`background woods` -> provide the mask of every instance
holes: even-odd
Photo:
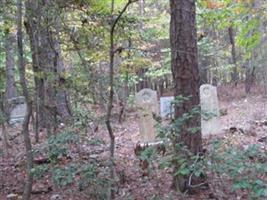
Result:
[[[1,126],[0,143],[0,199],[183,199],[267,199],[267,181],[266,130],[267,111],[266,107],[267,79],[266,57],[267,49],[267,3],[263,0],[156,0],[0,0],[0,122]]]

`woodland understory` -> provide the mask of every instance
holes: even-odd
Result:
[[[106,175],[108,174],[107,165],[107,161],[109,157],[109,150],[108,146],[109,140],[105,125],[100,123],[96,131],[90,128],[87,130],[80,130],[78,127],[73,129],[69,132],[63,128],[57,131],[58,141],[58,146],[52,151],[60,151],[66,147],[68,149],[61,155],[62,152],[54,152],[54,154],[59,156],[56,160],[52,161],[45,149],[47,145],[45,133],[40,133],[40,143],[33,143],[33,148],[36,153],[34,157],[34,163],[35,173],[32,196],[32,199],[49,199],[54,196],[59,198],[68,200],[83,199],[104,199],[107,191],[105,187]],[[205,199],[247,199],[251,191],[239,189],[234,191],[230,187],[233,183],[231,178],[222,176],[211,171],[207,171],[208,177],[207,182],[209,187],[200,189],[197,193],[192,195],[176,192],[171,189],[172,178],[170,169],[159,169],[159,165],[164,159],[161,155],[151,158],[152,165],[148,176],[143,176],[143,170],[140,164],[139,158],[135,155],[134,150],[140,138],[136,116],[138,114],[130,109],[122,124],[118,123],[118,118],[113,118],[116,141],[115,151],[116,159],[116,164],[115,169],[117,178],[116,191],[116,199],[133,199],[137,200],[150,199],[190,199],[194,200]],[[267,114],[267,99],[266,95],[260,95],[258,87],[253,88],[252,95],[246,96],[240,91],[240,85],[233,93],[220,96],[220,107],[227,110],[227,114],[221,117],[221,120],[224,131],[222,134],[203,139],[204,146],[207,150],[207,156],[212,150],[212,142],[219,140],[223,142],[223,147],[219,151],[236,148],[242,152],[250,145],[259,145],[266,154],[267,146],[266,132],[267,130],[267,121],[265,121]],[[25,175],[25,151],[22,136],[20,132],[20,127],[15,126],[7,129],[10,134],[10,143],[9,154],[5,156],[1,155],[0,166],[1,164],[0,177],[1,199],[5,199],[8,194],[15,194],[19,197],[23,191]],[[83,174],[82,172],[87,166],[90,171],[95,167],[94,174]],[[255,155],[244,162],[256,162],[258,155]],[[62,169],[62,174],[50,171],[50,169]],[[31,127],[30,132],[32,140],[34,141],[34,133]],[[250,177],[258,174],[255,172],[247,172]],[[219,91],[229,90],[229,87],[222,87]],[[74,134],[68,139],[66,137],[67,133]],[[267,181],[266,173],[261,179]],[[229,156],[229,161],[235,160]],[[86,187],[87,180],[90,184]],[[62,134],[64,138],[59,139]]]
[[[36,200],[73,200],[78,199],[107,200],[159,200],[201,199],[232,200],[267,199],[267,27],[267,2],[263,0],[90,0],[0,0],[0,200]],[[206,85],[218,92],[214,97],[216,103],[218,93],[219,106],[210,113],[205,113],[201,96],[201,85]],[[165,118],[161,113],[151,111],[153,106],[158,110],[162,97],[170,97],[174,99],[169,106],[169,118]],[[220,133],[213,130],[205,136],[202,120],[208,121],[215,118],[220,122]],[[144,95],[143,103],[144,107],[140,109],[137,98],[141,91],[148,90],[154,94],[154,105],[149,105]],[[144,134],[158,133],[150,142],[146,141]],[[143,131],[141,127],[150,128],[147,132]],[[149,113],[142,112],[149,107]]]

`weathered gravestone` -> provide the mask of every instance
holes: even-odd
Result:
[[[27,105],[24,97],[23,96],[19,96],[8,100],[9,108],[10,108],[9,123],[11,124],[18,123],[22,123],[26,115],[27,111]]]
[[[158,114],[158,109],[157,92],[146,88],[147,89],[143,89],[136,94],[136,104],[138,108],[139,122],[139,129],[142,141],[140,142],[151,142],[155,141],[156,137],[156,132],[155,127],[154,127],[156,123],[154,119],[153,118],[153,114]]]
[[[200,94],[201,114],[201,131],[203,136],[220,133],[219,109],[219,106],[217,94],[217,88],[213,86],[208,84],[205,84],[200,86]]]
[[[167,96],[165,97],[161,97],[160,100],[160,116],[163,118],[171,118],[173,116],[174,112],[174,105],[172,103],[173,99],[174,101],[174,96]]]

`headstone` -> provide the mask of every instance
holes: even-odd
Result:
[[[207,84],[205,84],[200,86],[200,94],[201,114],[201,131],[203,136],[214,134],[216,134],[220,132],[219,110],[219,106],[217,94],[217,88],[214,86]]]
[[[173,116],[174,112],[174,105],[172,103],[173,99],[174,101],[174,96],[167,96],[165,97],[161,97],[160,100],[160,116],[163,118],[171,118]]]
[[[10,106],[10,110],[9,123],[12,124],[18,123],[22,123],[27,113],[27,105],[24,97],[22,96],[18,97],[16,97],[8,100],[9,106]]]
[[[153,117],[153,114],[158,114],[158,109],[157,92],[146,88],[147,89],[143,89],[136,94],[136,104],[138,108],[139,122],[139,129],[142,141],[140,142],[152,142],[156,140],[156,131],[154,125],[155,127],[156,122]]]

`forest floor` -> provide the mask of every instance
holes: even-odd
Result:
[[[116,174],[118,178],[116,189],[116,199],[126,200],[129,199],[137,200],[156,199],[187,199],[191,200],[222,199],[234,200],[239,199],[248,199],[247,194],[243,193],[234,193],[230,187],[219,188],[214,178],[208,176],[209,189],[200,191],[196,194],[192,195],[183,195],[171,190],[171,170],[162,169],[158,169],[156,161],[152,164],[151,172],[148,177],[144,177],[139,166],[139,160],[134,153],[134,149],[138,141],[140,141],[137,117],[136,112],[128,113],[126,120],[121,124],[113,123],[114,132],[116,137],[116,148],[115,152]],[[266,151],[267,147],[267,141],[259,143],[259,139],[266,137],[267,127],[267,99],[264,95],[256,94],[247,96],[232,97],[235,94],[218,90],[225,93],[220,96],[220,107],[226,109],[228,113],[221,117],[222,130],[221,134],[204,139],[204,146],[215,137],[219,137],[241,148],[245,148],[248,144],[260,144]],[[12,193],[15,197],[12,199],[19,199],[23,189],[25,173],[25,156],[23,142],[23,138],[18,127],[8,128],[8,132],[10,139],[10,147],[8,156],[0,155],[0,200],[5,200]],[[51,173],[47,173],[42,176],[34,179],[32,200],[54,200],[59,199],[66,200],[101,199],[101,193],[105,193],[107,189],[106,187],[97,182],[92,182],[88,188],[84,189],[77,182],[82,179],[80,173],[76,173],[73,177],[73,183],[63,187],[56,186],[51,177]],[[71,149],[67,157],[62,158],[57,164],[50,163],[49,165],[55,167],[65,167],[74,164],[90,162],[94,160],[103,165],[103,169],[100,173],[104,178],[109,172],[106,167],[109,156],[109,143],[108,134],[104,125],[99,127],[99,130],[93,134],[83,135],[84,140],[80,143],[75,145],[70,145]],[[41,149],[46,144],[43,142],[36,144],[33,142],[34,149]],[[96,141],[103,141],[98,145],[93,145],[89,142],[92,137]],[[45,134],[42,132],[40,141],[45,141]],[[40,154],[41,158],[46,157],[42,154]],[[93,193],[96,198],[91,198]],[[33,132],[31,137],[35,138]]]

